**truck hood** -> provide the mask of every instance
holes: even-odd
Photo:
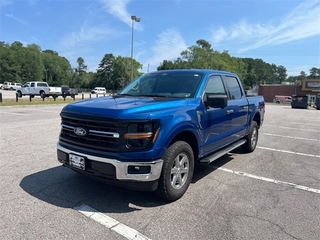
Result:
[[[63,108],[63,111],[92,115],[104,116],[121,119],[127,118],[134,119],[145,119],[149,117],[151,113],[158,113],[165,110],[167,113],[169,109],[170,110],[178,109],[184,106],[188,105],[189,100],[187,99],[161,98],[143,97],[99,97],[94,99],[84,100],[69,104]]]

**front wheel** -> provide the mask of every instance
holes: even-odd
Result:
[[[20,99],[22,96],[22,95],[21,91],[18,91],[17,94]]]
[[[191,146],[187,143],[183,141],[177,141],[168,148],[163,158],[164,161],[161,176],[160,176],[158,188],[156,192],[159,196],[165,199],[170,201],[174,201],[182,197],[187,190],[189,186],[193,176],[194,166],[194,157],[193,152]]]
[[[256,121],[252,121],[249,133],[245,139],[248,141],[246,143],[242,145],[242,150],[247,153],[253,152],[255,149],[257,144],[258,138],[258,125]]]

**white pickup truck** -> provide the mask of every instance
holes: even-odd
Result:
[[[40,96],[43,98],[45,98],[48,94],[49,96],[50,88],[46,82],[28,82],[23,85],[24,86],[18,87],[17,86],[16,92],[18,95],[18,97],[29,95],[32,97],[36,96]]]
[[[54,87],[50,86],[49,89],[49,93],[45,96],[49,97],[52,96],[50,97],[56,98],[61,95],[62,95],[62,88],[60,87]]]

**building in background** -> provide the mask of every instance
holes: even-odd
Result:
[[[315,103],[320,96],[320,79],[305,79],[304,81],[303,79],[301,85],[297,85],[275,84],[271,84],[259,85],[258,94],[264,96],[266,102],[272,102],[275,97],[275,95],[285,95],[289,96],[298,95],[307,95],[308,97],[308,102],[311,103]]]

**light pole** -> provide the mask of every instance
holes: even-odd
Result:
[[[47,73],[48,69],[45,69],[46,75],[46,83],[47,81]]]
[[[131,49],[131,82],[133,79],[133,47],[134,31],[134,21],[139,22],[140,22],[141,18],[139,18],[135,16],[131,16],[132,22],[132,34]]]

